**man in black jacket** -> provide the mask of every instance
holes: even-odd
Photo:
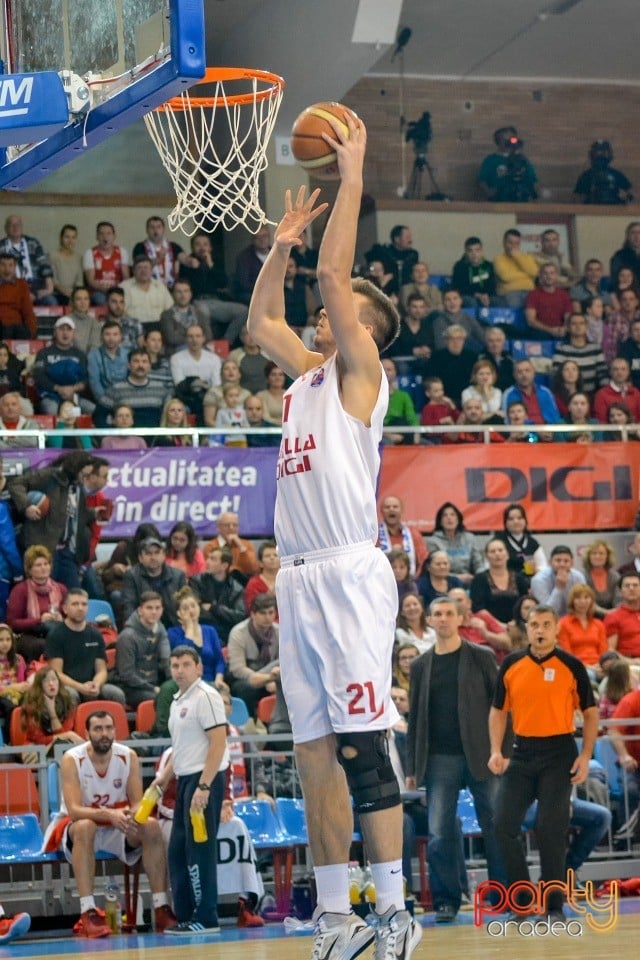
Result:
[[[47,467],[27,471],[21,476],[13,478],[8,485],[9,492],[19,514],[24,516],[22,535],[24,548],[34,545],[46,546],[53,556],[52,578],[71,588],[80,587],[80,568],[89,562],[91,525],[99,518],[99,511],[88,508],[83,480],[86,473],[92,471],[96,458],[89,451],[72,451],[57,458]],[[48,501],[47,507],[30,502],[30,492],[44,493]]]
[[[454,920],[459,909],[462,895],[457,808],[459,790],[467,787],[473,795],[477,818],[482,830],[490,878],[502,881],[503,870],[493,828],[493,811],[497,780],[489,772],[486,765],[490,755],[488,720],[497,680],[497,664],[492,651],[462,639],[458,633],[463,617],[457,604],[449,598],[439,597],[431,603],[429,621],[436,633],[436,644],[413,662],[411,673],[406,789],[426,786],[429,815],[429,843],[427,849],[431,890],[438,923],[448,923]]]
[[[229,573],[233,560],[230,548],[226,546],[214,546],[206,558],[206,572],[194,576],[191,581],[191,585],[201,598],[201,623],[211,625],[216,629],[222,645],[226,646],[230,630],[247,617],[243,586]]]
[[[178,625],[175,595],[187,582],[183,571],[166,564],[165,546],[162,541],[154,537],[148,537],[140,545],[138,562],[125,572],[123,580],[123,590],[122,594],[123,612],[125,622],[140,605],[141,598],[144,592],[151,591],[158,593],[162,599],[163,608],[162,623],[167,627]]]

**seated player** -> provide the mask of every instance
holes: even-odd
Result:
[[[156,932],[162,932],[178,922],[168,904],[166,859],[158,821],[152,818],[142,825],[132,819],[142,797],[142,782],[138,757],[131,749],[116,742],[114,717],[105,710],[97,710],[87,718],[88,741],[74,747],[65,754],[61,763],[61,809],[48,827],[45,837],[46,851],[61,850],[72,865],[80,899],[81,915],[73,930],[79,936],[92,939],[106,937],[111,933],[103,911],[96,908],[94,896],[95,855],[100,849],[109,852],[132,867],[141,857],[150,883]]]

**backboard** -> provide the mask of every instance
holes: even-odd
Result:
[[[202,77],[206,69],[205,51],[204,0],[45,0],[3,0],[4,16],[2,53],[5,73],[16,74],[44,71],[64,71],[63,80],[71,111],[69,121],[62,129],[38,143],[8,148],[6,162],[0,162],[0,189],[22,189],[41,179],[172,97],[178,95]]]

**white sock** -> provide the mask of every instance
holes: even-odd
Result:
[[[403,887],[402,860],[398,860],[389,862],[370,864],[374,884],[376,892],[376,912],[382,916],[392,905],[398,910],[405,910]]]
[[[163,906],[168,905],[168,900],[166,892],[162,892],[158,893],[152,893],[152,904],[154,909],[156,909]]]
[[[348,871],[348,864],[344,863],[318,867],[314,867],[314,873],[316,882],[318,905],[320,912],[324,912],[348,914],[352,911],[349,896]]]
[[[93,895],[89,896],[80,898],[80,910],[81,914],[87,912],[88,910],[95,909],[95,901]]]

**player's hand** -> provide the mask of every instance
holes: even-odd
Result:
[[[111,809],[109,812],[112,825],[121,832],[126,834],[130,828],[131,818],[131,812],[129,808],[121,808]]]
[[[296,197],[295,204],[292,200],[291,190],[287,190],[285,194],[285,213],[283,217],[275,231],[274,238],[276,244],[285,249],[301,245],[303,241],[303,234],[308,225],[327,209],[328,204],[324,203],[314,206],[320,193],[320,189],[314,190],[306,200],[306,186],[301,186]]]
[[[345,132],[343,125],[338,119],[327,115],[327,121],[334,131],[335,137],[322,133],[322,138],[335,150],[341,179],[344,181],[353,177],[361,178],[367,139],[366,125],[352,111],[346,111],[344,117],[349,131]]]

